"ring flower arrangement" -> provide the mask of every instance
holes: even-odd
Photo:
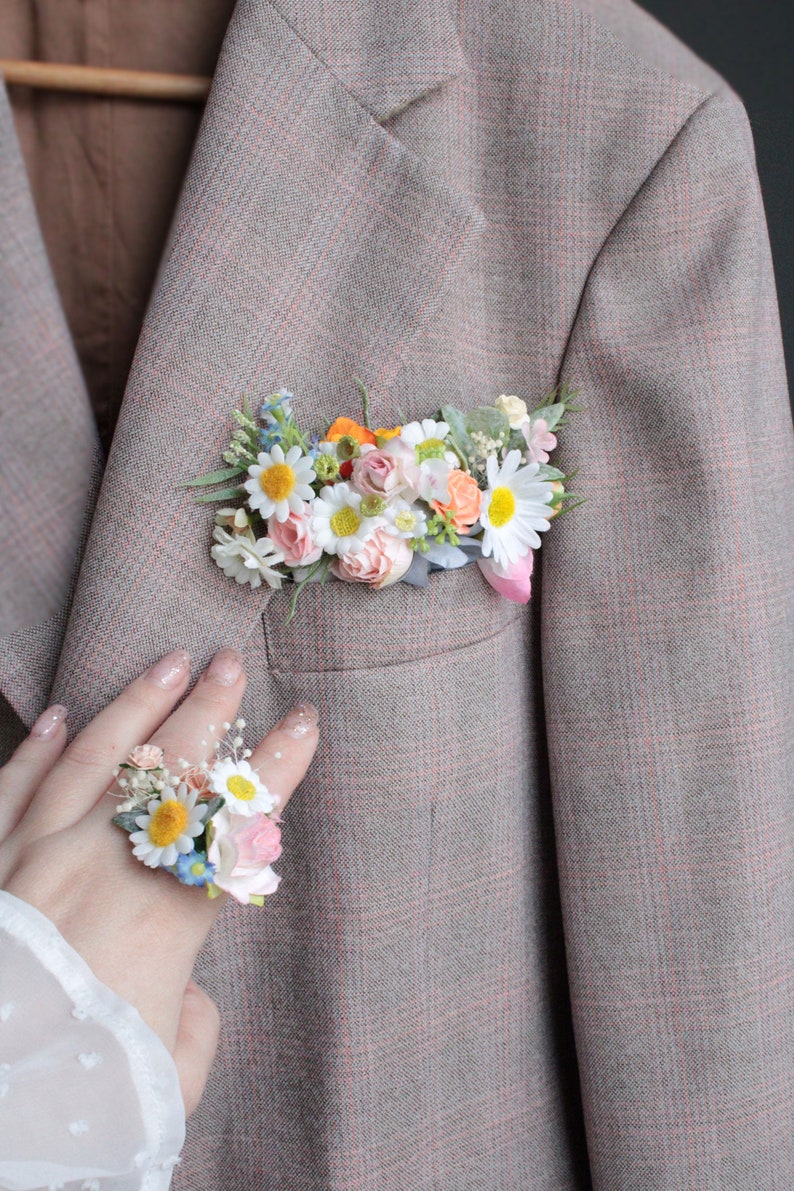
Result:
[[[250,763],[251,750],[243,747],[244,720],[239,719],[233,724],[224,724],[225,737],[216,745],[214,759],[197,764],[181,761],[174,772],[165,766],[163,750],[152,744],[138,745],[114,772],[115,783],[110,792],[119,800],[113,823],[128,832],[135,857],[150,869],[164,869],[185,885],[202,888],[213,899],[223,890],[243,904],[263,905],[265,896],[276,892],[281,878],[270,866],[282,853],[277,801]]]
[[[382,589],[398,581],[426,587],[431,571],[452,569],[476,562],[488,583],[506,598],[525,604],[530,596],[533,553],[554,516],[580,502],[565,487],[567,476],[548,461],[575,394],[565,386],[530,413],[525,400],[508,394],[469,412],[445,405],[431,417],[391,427],[371,428],[367,390],[358,381],[363,403],[363,422],[338,416],[323,433],[308,437],[298,426],[293,410],[294,395],[283,388],[263,403],[256,417],[248,404],[233,413],[235,428],[223,457],[226,467],[189,481],[184,486],[209,490],[198,498],[206,502],[240,501],[216,514],[211,556],[226,576],[240,584],[280,588],[286,578],[296,581],[290,616],[302,585],[329,577]]]

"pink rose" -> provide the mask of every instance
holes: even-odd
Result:
[[[162,767],[164,756],[162,749],[152,744],[138,745],[129,754],[127,764],[141,770],[150,770]]]
[[[523,424],[522,429],[528,448],[530,459],[538,463],[548,463],[549,459],[548,452],[556,448],[557,444],[556,436],[548,430],[548,425],[545,419],[539,418],[530,426],[529,421]]]
[[[344,554],[336,559],[332,566],[334,573],[342,580],[366,583],[376,589],[384,588],[401,579],[409,568],[413,559],[413,552],[405,539],[392,535],[382,529],[377,529],[367,541],[360,552]]]
[[[281,853],[281,833],[276,823],[263,814],[248,816],[236,815],[224,807],[212,818],[213,838],[208,850],[208,859],[215,867],[213,882],[243,904],[249,904],[251,896],[259,897],[275,892],[281,879],[269,866]]]
[[[232,816],[243,821],[231,831],[237,851],[237,868],[249,868],[269,864],[278,859],[282,852],[280,827],[271,818],[263,814],[245,816]]]
[[[388,498],[396,492],[401,485],[401,479],[394,456],[380,449],[368,449],[364,447],[361,454],[353,463],[352,482],[360,492],[366,495],[373,495]]]
[[[533,569],[534,557],[531,549],[526,555],[506,568],[499,567],[491,558],[478,559],[478,566],[489,584],[502,596],[514,602],[525,604],[529,601],[531,593],[530,577]]]
[[[272,515],[268,521],[268,537],[284,555],[284,561],[287,566],[308,566],[318,561],[322,553],[322,548],[316,545],[311,529],[310,507],[305,501],[301,512],[290,511],[286,519],[280,522]]]

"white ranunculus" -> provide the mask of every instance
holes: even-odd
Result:
[[[511,429],[520,429],[522,425],[528,418],[528,411],[525,401],[514,395],[500,395],[495,403],[496,408],[505,414],[508,418]]]

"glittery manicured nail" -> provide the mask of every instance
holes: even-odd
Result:
[[[176,650],[166,655],[148,669],[145,675],[146,680],[165,689],[173,689],[183,680],[189,668],[189,654],[183,650]]]
[[[318,718],[318,709],[310,703],[300,703],[284,717],[279,726],[281,730],[296,738],[300,738],[306,735],[317,726]]]
[[[242,670],[242,661],[238,652],[233,649],[227,648],[219,651],[212,660],[205,674],[205,679],[219,685],[229,687],[234,685],[240,677]]]
[[[62,705],[54,705],[43,712],[37,720],[31,729],[30,735],[36,739],[45,740],[51,739],[56,733],[60,724],[64,721],[67,715],[67,709]]]

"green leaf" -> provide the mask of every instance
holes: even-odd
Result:
[[[540,464],[538,472],[538,477],[542,479],[551,481],[558,480],[564,480],[567,475],[558,469],[547,464]]]
[[[238,498],[244,495],[244,490],[239,486],[232,488],[228,488],[212,493],[201,495],[196,498],[198,503],[209,503],[231,499]]]
[[[182,483],[179,487],[196,487],[207,486],[223,482],[246,472],[248,468],[240,467],[228,467]]]
[[[541,407],[533,412],[530,416],[530,423],[531,425],[541,418],[546,421],[548,430],[551,431],[556,427],[564,415],[566,408],[565,403],[556,403]]]
[[[458,455],[467,471],[469,466],[469,457],[472,453],[472,444],[466,428],[466,422],[464,414],[457,407],[443,406],[440,411],[441,417],[449,426],[449,439],[455,451]]]
[[[473,409],[466,417],[466,428],[469,434],[480,433],[491,439],[499,440],[503,443],[508,440],[510,432],[509,419],[502,411],[492,406]]]
[[[199,803],[205,808],[204,822],[207,823],[217,812],[224,804],[224,799],[221,797],[216,797],[205,803]]]
[[[113,817],[112,822],[129,833],[139,830],[136,820],[141,814],[145,813],[144,809],[134,812],[123,812]]]
[[[587,498],[582,497],[578,497],[573,494],[566,493],[563,497],[559,505],[555,520],[587,503]]]
[[[321,582],[325,583],[332,560],[331,556],[323,554],[319,560],[308,568],[302,580],[295,582],[295,589],[291,598],[285,624],[289,625],[295,614],[298,598],[304,587],[319,573],[321,578]]]

